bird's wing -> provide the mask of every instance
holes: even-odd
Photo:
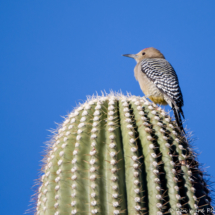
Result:
[[[171,65],[167,60],[159,58],[155,58],[149,59],[150,58],[142,60],[141,65],[141,69],[144,74],[155,84],[157,88],[172,100],[172,102],[180,108],[183,106],[183,98],[180,87],[179,86],[178,78],[175,71]]]

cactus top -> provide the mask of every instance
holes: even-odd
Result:
[[[38,190],[36,215],[51,215],[90,214],[111,215],[126,214],[133,215],[148,214],[152,215],[175,214],[183,210],[193,214],[200,209],[206,210],[211,208],[210,203],[209,191],[202,177],[202,173],[198,168],[198,164],[185,138],[179,134],[178,128],[168,115],[159,107],[142,97],[117,95],[112,94],[105,97],[92,98],[72,111],[58,129],[49,146],[48,151],[44,159],[43,174],[40,180],[41,184]]]

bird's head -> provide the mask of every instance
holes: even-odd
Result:
[[[122,56],[130,57],[135,59],[137,63],[146,58],[161,58],[165,59],[164,55],[158,50],[152,47],[148,48],[146,48],[140,51],[139,53],[135,54],[125,54]]]

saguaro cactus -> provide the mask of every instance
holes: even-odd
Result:
[[[181,136],[179,130],[169,116],[160,108],[141,97],[117,95],[109,95],[105,97],[93,98],[72,111],[60,127],[53,139],[46,157],[41,179],[42,183],[38,191],[36,215],[65,215],[76,214],[85,215],[89,214],[112,215],[125,214],[134,215],[147,214],[151,215],[174,214],[200,214],[202,210],[207,214],[212,214],[210,202],[209,191],[203,177],[203,173],[199,170],[197,161],[185,137]]]

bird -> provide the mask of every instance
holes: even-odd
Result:
[[[184,130],[181,115],[184,119],[184,114],[182,108],[184,104],[183,100],[183,96],[179,85],[179,81],[176,73],[174,69],[171,64],[167,61],[162,53],[158,49],[151,47],[142,50],[136,54],[125,54],[122,56],[129,57],[135,59],[137,63],[134,69],[134,74],[136,79],[139,83],[141,89],[145,95],[147,97],[156,104],[165,105],[169,105],[172,109],[174,113],[175,119],[178,126],[183,133],[185,133]]]

